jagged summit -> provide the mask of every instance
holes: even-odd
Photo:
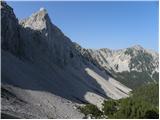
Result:
[[[95,49],[89,49],[87,50],[94,51],[102,51],[112,52],[116,52],[120,51],[118,52],[125,51],[127,49],[141,50],[145,50],[144,49],[141,45],[134,45],[126,48],[116,49],[105,48]]]
[[[39,31],[42,33],[43,33],[43,35],[47,37],[47,39],[52,41],[55,38],[53,37],[60,36],[64,36],[64,35],[60,29],[56,26],[54,24],[53,25],[51,20],[46,9],[44,8],[40,8],[39,11],[38,11],[34,13],[29,17],[25,19],[20,21],[19,23],[25,28],[29,28],[34,30]],[[56,34],[52,34],[53,31]]]
[[[130,48],[132,48],[138,50],[140,50],[145,49],[140,45],[135,45]]]
[[[51,27],[51,21],[48,14],[46,9],[44,8],[40,8],[40,10],[34,13],[29,17],[25,19],[20,21],[20,25],[21,23],[24,27],[28,27],[31,28],[35,30],[40,30],[47,29],[50,25]]]
[[[42,7],[41,6],[40,11],[46,12],[48,11],[44,8]]]

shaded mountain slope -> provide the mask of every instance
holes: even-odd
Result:
[[[15,16],[12,8],[8,6],[5,2],[1,2],[2,26],[2,69],[2,85],[3,89],[9,88],[11,93],[17,96],[13,101],[11,96],[7,99],[3,96],[2,106],[2,111],[6,114],[14,114],[18,117],[23,118],[82,118],[83,116],[76,108],[76,104],[87,103],[91,103],[97,105],[99,108],[104,99],[108,98],[119,99],[123,97],[127,97],[131,89],[125,86],[116,80],[111,76],[88,61],[75,46],[75,44],[59,30],[56,26],[52,24],[46,10],[42,9],[24,20],[20,21],[19,24]],[[22,107],[21,104],[12,104],[12,102],[17,100],[25,101]]]

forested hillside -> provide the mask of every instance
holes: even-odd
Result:
[[[112,100],[104,101],[102,110],[101,111],[93,105],[87,105],[83,107],[80,108],[80,109],[87,117],[89,116],[93,118],[116,118],[123,119],[121,118],[131,119],[135,118],[137,119],[142,118],[140,119],[146,118],[150,119],[150,118],[154,119],[159,118],[158,105],[159,98],[158,95],[159,94],[158,91],[159,91],[158,84],[152,83],[151,84],[145,85],[140,87],[135,90],[133,90],[130,96],[130,97],[118,100]],[[96,110],[96,114],[95,112]]]

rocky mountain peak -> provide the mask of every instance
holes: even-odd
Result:
[[[20,21],[20,24],[24,27],[28,27],[34,30],[40,30],[47,29],[50,25],[51,27],[51,21],[49,17],[46,9],[44,8],[40,8],[40,10],[39,11],[34,13],[29,17],[25,19]]]
[[[143,50],[144,48],[140,45],[135,45],[131,47],[132,49],[139,50]]]
[[[47,10],[45,8],[41,7],[39,11],[46,12],[47,14]]]
[[[38,11],[37,12],[32,14],[33,17],[38,17],[36,18],[43,19],[50,20],[49,15],[48,17],[48,13],[46,9],[42,7],[43,8],[38,9],[40,10]]]

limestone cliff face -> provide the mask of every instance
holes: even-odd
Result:
[[[21,33],[22,38],[25,43],[26,48],[30,48],[32,50],[26,50],[25,54],[27,55],[29,51],[32,57],[31,58],[35,60],[41,56],[41,58],[45,56],[46,60],[50,59],[50,62],[53,62],[63,66],[67,64],[72,64],[76,66],[77,65],[82,63],[82,60],[80,60],[84,57],[75,49],[73,44],[71,40],[66,36],[63,33],[58,27],[53,24],[52,24],[46,9],[42,8],[38,11],[39,12],[34,13],[29,17],[19,22],[23,29]],[[28,41],[28,43],[27,43],[24,41]]]

